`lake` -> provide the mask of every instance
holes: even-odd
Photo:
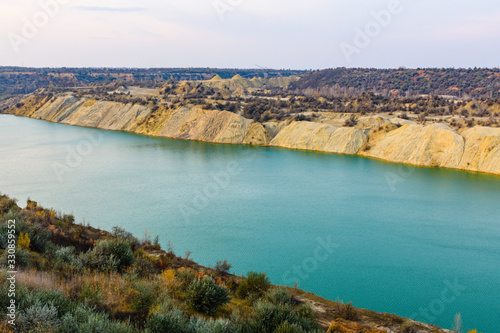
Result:
[[[500,333],[500,177],[451,170],[410,167],[358,157],[286,150],[277,148],[213,144],[175,140],[69,126],[0,114],[0,191],[18,199],[21,206],[30,198],[45,206],[68,213],[73,212],[77,221],[108,230],[119,225],[142,239],[146,229],[154,236],[158,235],[164,249],[170,240],[177,254],[183,256],[188,250],[196,262],[213,267],[218,260],[226,259],[233,265],[234,274],[265,270],[274,284],[298,284],[300,288],[333,300],[353,301],[354,306],[413,318],[450,329],[456,313],[461,313],[465,328],[487,333]]]

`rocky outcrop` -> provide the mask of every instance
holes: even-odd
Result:
[[[362,130],[352,127],[336,127],[331,125],[311,122],[292,122],[291,124],[282,129],[270,143],[273,146],[293,149],[312,150],[332,153],[353,154],[357,154],[366,143],[368,139]]]
[[[464,138],[446,124],[433,124],[425,126],[414,124],[407,124],[386,134],[374,142],[372,141],[366,151],[360,153],[360,155],[378,158],[399,163],[405,163],[422,166],[431,167],[442,167],[453,168],[458,166],[462,157],[465,144]]]
[[[470,129],[463,133],[465,144],[464,152],[460,162],[456,168],[467,170],[491,173],[496,174],[500,174],[500,128],[491,128],[478,126]]]
[[[460,134],[446,124],[437,123],[428,125],[421,125],[402,119],[376,116],[359,118],[357,127],[342,127],[342,119],[321,118],[314,122],[285,120],[277,122],[258,123],[231,112],[223,111],[205,110],[197,106],[186,106],[176,109],[160,106],[154,108],[138,105],[78,98],[69,94],[49,99],[38,99],[33,96],[24,99],[21,107],[13,106],[7,111],[13,114],[65,124],[131,132],[177,139],[193,140],[217,143],[263,145],[295,149],[357,155],[419,166],[452,168],[500,175],[500,128],[477,127],[471,128]]]
[[[255,77],[250,79],[244,78],[238,74],[230,79],[223,79],[217,75],[210,80],[204,82],[206,85],[219,88],[228,88],[232,90],[240,89],[259,88],[287,87],[292,83],[297,81],[301,78],[297,76],[289,76],[265,78],[259,77]]]

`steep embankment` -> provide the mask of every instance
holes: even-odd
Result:
[[[51,98],[32,95],[28,97],[21,103],[8,109],[8,113],[65,124],[131,132],[162,137],[218,143],[266,145],[278,147],[357,155],[376,158],[394,162],[429,167],[441,167],[475,171],[500,175],[500,128],[475,127],[459,133],[446,124],[419,125],[409,121],[395,118],[391,119],[377,116],[360,118],[356,127],[342,127],[343,120],[332,121],[326,117],[321,117],[314,121],[289,121],[258,123],[231,112],[207,110],[197,106],[185,106],[175,109],[160,106],[153,109],[146,106],[78,98],[68,94]]]

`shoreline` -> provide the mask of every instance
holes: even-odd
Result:
[[[396,165],[438,170],[451,170],[468,173],[472,175],[479,175],[499,177],[500,180],[500,173],[472,170],[463,168],[459,168],[442,166],[430,166],[422,165],[406,162],[399,162],[386,158],[368,155],[361,152],[353,154],[351,153],[331,152],[323,150],[312,149],[294,148],[276,145],[266,144],[233,143],[231,142],[217,142],[194,139],[181,138],[158,135],[142,133],[140,132],[115,129],[110,129],[98,127],[59,122],[46,119],[36,118],[28,116],[9,113],[0,113],[0,115],[10,115],[16,117],[26,118],[48,122],[56,124],[85,128],[124,133],[149,137],[156,138],[162,138],[172,140],[185,141],[189,141],[219,145],[245,146],[283,149],[291,151],[297,151],[308,152],[332,155],[340,155],[358,157]]]
[[[298,305],[305,304],[311,308],[314,314],[314,318],[323,332],[338,332],[334,328],[347,329],[339,332],[351,332],[351,330],[360,330],[369,333],[399,332],[400,326],[411,325],[423,333],[448,333],[452,331],[435,326],[415,321],[392,314],[376,312],[368,309],[357,308],[339,301],[335,302],[309,292],[296,288],[276,285],[270,285],[271,289],[283,288],[289,292],[292,298]],[[49,238],[57,246],[67,247],[71,246],[78,252],[82,253],[86,251],[90,252],[102,241],[112,241],[118,237],[115,233],[91,226],[75,223],[71,215],[57,213],[39,206],[37,202],[28,200],[25,208],[19,207],[15,201],[8,196],[0,194],[0,218],[6,211],[6,204],[10,211],[15,211],[26,216],[34,215],[41,216],[40,222],[42,228],[51,234]],[[153,281],[154,276],[161,278],[168,272],[178,271],[177,275],[186,270],[191,270],[199,276],[211,276],[215,279],[222,279],[228,287],[233,284],[240,285],[248,278],[201,265],[190,259],[183,258],[165,250],[159,245],[152,244],[151,240],[138,244],[136,238],[129,234],[137,248],[134,252],[134,256],[139,255],[136,260],[147,258],[160,267],[159,271],[143,276],[149,281]],[[39,284],[35,282],[41,278],[45,281],[64,285],[65,281],[88,279],[79,274],[103,277],[97,267],[89,271],[81,272],[74,268],[70,270],[65,265],[64,272],[60,277],[53,261],[40,261],[40,256],[49,256],[45,253],[39,253],[28,245],[27,252],[33,263],[17,271],[22,285],[31,283],[34,288],[44,290],[45,284]],[[117,280],[124,272],[117,271],[107,273],[110,279]],[[215,318],[223,318],[228,315],[224,311],[216,313]],[[127,319],[121,314],[115,314],[114,318],[120,320]],[[30,231],[31,222],[16,221],[20,224],[27,224]],[[120,234],[127,235],[126,231],[122,229]],[[236,304],[247,301],[238,300]],[[238,292],[232,298],[238,298]],[[0,255],[5,251],[0,249]],[[2,218],[1,223],[5,223]]]

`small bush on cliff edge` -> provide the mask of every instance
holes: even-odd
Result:
[[[229,291],[225,288],[216,284],[212,277],[206,277],[202,280],[195,279],[191,284],[188,290],[187,299],[190,305],[194,310],[207,315],[214,315],[219,307],[220,306],[230,301],[229,295]]]

